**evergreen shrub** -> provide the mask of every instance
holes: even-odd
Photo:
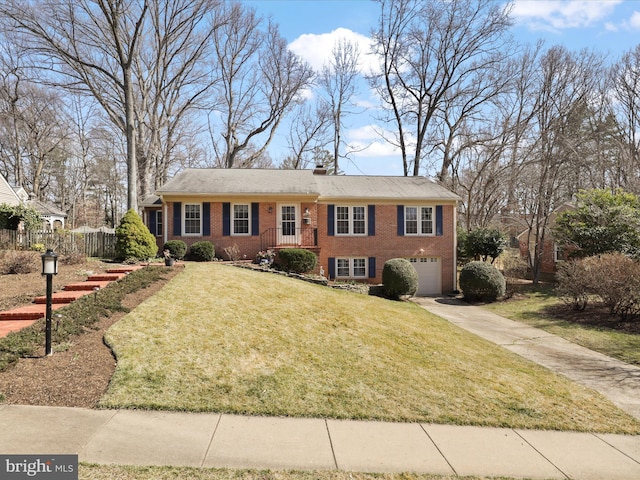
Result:
[[[278,257],[281,268],[285,271],[293,273],[305,273],[311,271],[316,267],[317,261],[316,255],[312,252],[306,249],[289,248],[283,249],[278,252]]]
[[[504,276],[493,266],[487,263],[480,261],[474,261],[465,265],[460,272],[459,285],[465,299],[472,301],[495,301],[496,299],[505,295],[506,287],[506,282]]]
[[[123,217],[119,225],[116,229],[116,259],[128,261],[135,260],[146,260],[151,258],[155,258],[158,250],[155,237],[148,229],[138,214],[131,208]]]
[[[382,273],[382,281],[384,290],[387,297],[393,299],[398,299],[404,295],[414,295],[418,287],[418,275],[415,269],[408,260],[401,258],[394,258],[385,262]]]
[[[214,260],[215,256],[215,249],[213,244],[209,241],[200,241],[191,245],[189,252],[189,258],[190,260],[206,262]]]

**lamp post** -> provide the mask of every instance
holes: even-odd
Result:
[[[57,274],[57,261],[58,257],[50,248],[45,253],[41,255],[42,263],[42,275],[46,275],[47,279],[46,304],[46,327],[45,332],[46,336],[45,353],[46,356],[52,355],[51,325],[52,315],[52,277]]]

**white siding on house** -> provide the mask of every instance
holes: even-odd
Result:
[[[21,203],[19,198],[15,192],[1,174],[0,177],[0,204],[5,203],[11,205],[18,205]]]

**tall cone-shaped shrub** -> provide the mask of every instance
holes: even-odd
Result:
[[[144,260],[156,257],[158,249],[155,238],[150,232],[138,214],[131,208],[123,217],[119,225],[116,229],[116,258],[119,260],[128,260],[132,259],[139,260]]]

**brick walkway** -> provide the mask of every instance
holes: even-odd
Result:
[[[60,309],[81,297],[93,293],[122,278],[131,272],[144,267],[141,266],[121,266],[109,269],[103,274],[90,275],[85,282],[75,283],[65,286],[62,291],[56,292],[52,295],[52,311]],[[18,331],[31,325],[41,318],[45,317],[46,311],[46,296],[39,296],[34,299],[34,303],[14,308],[0,313],[0,338],[6,336],[11,332]]]

